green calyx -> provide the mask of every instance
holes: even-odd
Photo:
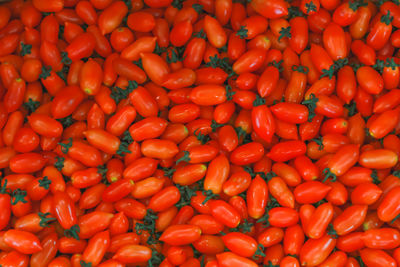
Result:
[[[390,25],[394,18],[394,17],[390,15],[390,11],[388,9],[387,14],[381,16],[381,17],[380,21],[385,24],[388,25]]]
[[[23,42],[19,43],[21,44],[21,48],[20,55],[23,56],[31,54],[32,45],[30,44],[24,44]]]
[[[283,26],[279,32],[280,36],[279,34],[278,41],[282,41],[280,40],[285,37],[289,38],[293,37],[291,35],[291,27],[289,26],[285,28],[285,26],[284,28]]]
[[[194,134],[195,137],[196,135],[197,140],[199,140],[202,144],[206,144],[211,138],[207,135],[202,134],[200,127],[199,129],[196,129],[193,134]]]
[[[203,200],[202,204],[205,205],[209,200],[214,199],[218,197],[218,195],[213,193],[211,190],[206,190],[201,193],[205,196],[207,197]]]
[[[27,203],[27,200],[24,198],[27,196],[27,192],[24,190],[19,189],[15,189],[12,193],[11,198],[11,204],[14,205],[15,205],[20,202],[23,203]]]
[[[66,229],[64,232],[64,235],[67,237],[71,237],[77,240],[80,240],[78,233],[80,232],[80,227],[76,224],[77,225],[73,225],[70,229]]]
[[[246,27],[242,25],[236,33],[236,36],[239,36],[240,39],[246,39],[248,36],[248,31]]]
[[[51,66],[43,66],[41,70],[41,75],[40,73],[39,78],[46,80],[51,74],[52,68]]]
[[[313,94],[311,94],[309,99],[302,102],[302,104],[307,106],[309,111],[308,120],[310,123],[312,120],[316,115],[315,111],[317,103],[319,99]]]
[[[317,8],[315,4],[311,1],[310,2],[305,4],[306,9],[306,13],[309,14],[311,12],[316,12],[317,10]]]
[[[41,219],[39,225],[42,227],[49,227],[49,222],[54,221],[57,219],[49,216],[52,215],[49,212],[47,213],[38,212],[38,215],[40,218]]]
[[[138,88],[138,85],[136,81],[128,81],[128,85],[127,88],[124,89],[119,87],[114,87],[112,88],[110,97],[115,100],[116,103],[118,104],[121,100],[126,99],[127,99],[130,93],[133,92],[134,89]]]
[[[64,165],[65,158],[61,157],[56,156],[58,157],[54,158],[56,159],[56,161],[54,165],[57,169],[59,171],[61,171],[63,169]]]
[[[63,143],[58,143],[61,147],[61,151],[65,154],[67,154],[69,150],[72,146],[72,140],[73,142],[72,138],[69,138],[68,141],[69,142],[65,144]]]
[[[298,65],[300,66],[293,65],[292,68],[293,71],[296,71],[301,73],[308,74],[309,70],[310,69],[306,66]]]
[[[42,177],[44,178],[38,180],[40,188],[41,187],[42,187],[47,190],[49,189],[51,183],[51,179],[50,181],[47,176]]]
[[[33,113],[38,107],[39,107],[40,103],[39,101],[34,101],[30,98],[29,97],[28,102],[23,103],[24,108],[28,111],[29,114]]]
[[[260,105],[265,105],[266,102],[264,98],[263,98],[257,94],[256,97],[256,98],[253,102],[253,107],[262,106]]]
[[[266,256],[264,252],[265,247],[261,244],[258,244],[257,249],[253,256],[252,257],[253,259],[257,259],[259,257],[264,257]]]
[[[313,141],[319,145],[318,150],[321,151],[324,149],[323,141],[323,137],[318,137],[320,138],[315,138],[310,140]]]
[[[331,172],[329,168],[325,168],[323,171],[323,173],[325,176],[323,180],[324,184],[329,178],[332,178],[331,181],[334,182],[337,180],[337,176],[333,173]]]

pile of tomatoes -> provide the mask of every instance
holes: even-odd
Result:
[[[0,267],[120,267],[124,266],[197,267],[288,267],[309,266],[332,267],[400,267],[400,117],[400,1],[332,0],[43,0],[12,0],[0,5]]]

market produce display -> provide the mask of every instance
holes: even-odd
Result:
[[[290,267],[309,266],[332,267],[400,267],[400,117],[400,1],[332,0],[87,0],[12,0],[0,6],[0,267],[134,267],[138,266],[161,267]]]

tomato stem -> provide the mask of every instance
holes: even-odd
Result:
[[[305,4],[307,14],[309,14],[311,12],[315,12],[317,11],[317,7],[316,6],[313,2],[314,1],[310,1],[310,2]]]
[[[388,25],[390,25],[394,18],[394,17],[390,15],[390,11],[388,10],[386,14],[381,16],[381,17],[380,21],[385,24]]]
[[[335,174],[331,172],[329,168],[325,168],[323,171],[323,173],[325,176],[323,180],[324,184],[331,176],[332,178],[332,182],[335,182],[337,178],[337,176]]]
[[[234,95],[235,95],[236,92],[234,91],[232,91],[232,87],[230,85],[226,85],[226,96],[227,100],[232,100]]]
[[[24,44],[23,42],[19,43],[21,44],[21,48],[20,55],[23,56],[31,54],[32,45],[30,44]]]
[[[356,103],[353,101],[348,104],[345,104],[344,106],[348,111],[348,115],[349,117],[354,116],[357,112]]]
[[[337,239],[339,237],[336,231],[333,226],[333,224],[329,224],[328,228],[329,227],[328,233],[327,231],[328,235],[330,235],[332,238]]]
[[[378,185],[378,184],[382,183],[381,182],[377,174],[377,171],[375,170],[373,170],[370,176],[373,180],[373,183]]]
[[[306,66],[299,65],[297,66],[298,65],[293,65],[292,68],[293,71],[297,71],[301,73],[308,74],[309,70],[310,69]]]
[[[68,56],[68,53],[64,51],[62,51],[61,54],[62,58],[61,62],[65,64],[69,65],[73,62],[72,61]]]
[[[63,169],[64,165],[65,158],[61,157],[57,157],[59,156],[55,157],[55,159],[56,161],[54,165],[58,171],[61,171]]]
[[[0,194],[10,194],[8,191],[7,186],[8,180],[6,179],[4,179],[4,182],[0,189]]]
[[[77,224],[75,225],[74,225],[69,229],[64,230],[64,235],[68,237],[71,237],[77,240],[80,240],[78,233],[80,232],[80,228]]]
[[[312,204],[315,208],[316,206],[316,208],[325,203],[327,203],[327,200],[325,199],[323,199],[317,202]]]
[[[30,115],[33,112],[39,107],[40,103],[39,101],[34,101],[30,98],[29,98],[27,103],[26,101],[23,105]]]
[[[278,61],[278,62],[274,60],[270,62],[269,61],[268,66],[273,66],[277,68],[279,72],[282,72],[283,71],[283,67],[282,66],[283,60]]]
[[[323,137],[320,137],[316,138],[310,140],[313,141],[319,145],[318,150],[321,151],[324,149],[323,141]]]
[[[22,190],[18,188],[12,192],[11,204],[14,205],[15,205],[20,202],[25,203],[27,203],[27,199],[26,201],[25,196],[27,196],[27,192],[24,190]]]
[[[58,143],[61,147],[61,151],[65,154],[67,154],[69,150],[72,146],[72,138],[70,138],[69,137],[68,142],[67,144],[62,143]]]
[[[209,135],[204,135],[201,133],[201,129],[199,128],[194,131],[194,135],[196,136],[197,140],[198,140],[203,144],[207,143],[210,139]]]
[[[163,260],[164,256],[154,249],[152,249],[152,254],[150,260],[148,262],[148,267],[152,267],[159,266]]]
[[[256,221],[257,223],[261,223],[265,226],[268,227],[270,225],[269,221],[269,217],[268,210],[261,218]]]
[[[257,249],[253,256],[252,257],[253,259],[257,259],[257,256],[265,257],[266,256],[264,252],[263,252],[265,248],[262,244],[258,244]]]
[[[39,216],[41,220],[39,224],[42,227],[49,227],[48,221],[49,222],[56,220],[56,218],[50,217],[48,216],[52,215],[48,212],[46,213],[38,212],[38,216]]]
[[[47,190],[48,188],[49,190],[49,187],[52,181],[47,178],[49,177],[45,176],[43,178],[38,180],[40,188],[41,187],[42,187]]]
[[[292,37],[291,34],[291,27],[289,26],[287,27],[282,27],[280,31],[279,32],[280,36],[279,34],[278,41],[282,41],[280,40],[285,37],[291,38]]]
[[[206,34],[202,28],[199,32],[195,32],[193,33],[193,37],[197,38],[206,39]]]
[[[90,263],[86,263],[84,260],[80,260],[80,266],[83,267],[92,267],[92,263],[88,262]]]
[[[257,93],[256,98],[253,102],[253,107],[255,107],[263,105],[266,103],[265,99],[260,96]]]
[[[246,39],[248,36],[248,31],[246,27],[242,25],[241,25],[239,29],[236,34],[237,37],[238,35],[240,39]]]
[[[203,191],[202,193],[205,197],[206,195],[206,197],[202,203],[204,206],[209,200],[214,199],[218,197],[218,195],[213,193],[211,190],[205,190],[207,191]]]
[[[313,94],[311,94],[309,99],[302,102],[303,105],[307,105],[307,106],[309,110],[308,121],[311,122],[312,120],[316,115],[315,111],[316,107],[316,103],[317,103],[319,99]]]
[[[177,184],[176,186],[180,192],[181,193],[181,197],[179,202],[174,206],[179,207],[185,206],[190,204],[191,198],[197,194],[196,191],[188,186],[185,186]],[[201,187],[203,187],[202,184]]]
[[[392,175],[397,177],[400,178],[400,170],[396,170],[398,171],[394,171],[392,174]]]
[[[140,235],[143,231],[148,231],[150,235],[148,241],[146,242],[153,244],[157,242],[155,238],[154,240],[155,231],[156,233],[155,226],[155,222],[158,218],[158,217],[153,210],[149,209],[148,208],[146,215],[143,219],[143,223],[137,222],[135,226],[135,230],[138,235]]]
[[[52,68],[51,66],[43,66],[41,70],[41,75],[40,73],[39,78],[46,80],[51,74]]]
[[[117,154],[121,156],[124,156],[125,153],[130,153],[128,154],[132,153],[128,148],[129,144],[125,142],[121,142],[119,147],[116,153]]]
[[[183,161],[184,162],[189,162],[191,160],[189,155],[191,154],[187,151],[183,151],[184,155],[176,161],[176,165],[177,165],[181,162]]]
[[[279,267],[279,265],[275,265],[270,261],[268,261],[268,264],[263,264],[263,267]]]
[[[163,167],[162,169],[164,173],[164,176],[171,178],[176,170],[177,169]]]

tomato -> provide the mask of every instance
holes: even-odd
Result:
[[[0,195],[0,205],[3,211],[1,214],[0,219],[0,228],[1,230],[5,228],[8,224],[10,219],[11,213],[11,199],[10,195],[6,193],[7,179],[5,179],[3,184],[1,188]]]
[[[334,248],[336,243],[336,240],[332,238],[328,235],[326,235],[318,239],[310,239],[305,242],[301,250],[300,255],[300,261],[302,265],[310,266],[317,265],[323,262],[329,255]]]
[[[386,195],[384,196],[382,201],[378,207],[377,212],[379,219],[385,222],[392,221],[400,212],[400,207],[396,204],[397,193],[400,189],[400,188],[396,186],[386,193]]]
[[[63,128],[62,124],[49,116],[41,114],[31,114],[28,118],[28,122],[32,129],[33,130],[37,133],[44,136],[51,137],[57,137],[61,136]]]
[[[95,265],[98,265],[101,261],[108,248],[110,244],[110,240],[109,231],[105,231],[96,234],[90,239],[87,246],[83,252],[82,256],[82,260],[87,263],[91,263]]]
[[[9,230],[7,231],[6,231],[3,238],[4,238],[4,242],[9,246],[21,253],[26,254],[32,254],[41,251],[43,248],[39,239],[33,234],[25,231],[15,230]]]
[[[361,258],[365,264],[370,265],[379,264],[383,263],[386,266],[397,266],[396,261],[388,254],[382,250],[366,248],[360,251],[360,254]]]
[[[271,112],[267,106],[263,105],[255,106],[252,110],[252,122],[254,129],[255,132],[263,139],[267,142],[271,142],[272,136],[274,135],[275,131],[275,121],[273,117]]]
[[[289,39],[289,43],[292,49],[298,54],[300,54],[305,49],[308,42],[308,23],[306,19],[302,17],[296,17],[290,20],[291,34],[291,38]]]
[[[251,142],[238,147],[233,151],[232,152],[230,156],[230,161],[235,164],[238,165],[244,165],[256,162],[261,159],[264,153],[264,149],[262,145],[260,143],[256,142]]]
[[[289,189],[286,183],[285,182],[282,178],[276,176],[269,180],[268,185],[268,189],[272,196],[278,201],[281,206],[287,207],[294,208],[294,198],[293,194]]]
[[[346,209],[338,216],[333,220],[333,227],[337,234],[340,235],[344,235],[349,233],[357,229],[363,222],[365,218],[367,210],[367,206],[365,205],[354,205]]]
[[[153,195],[149,202],[148,207],[149,208],[156,212],[163,211],[167,209],[172,206],[178,202],[181,196],[181,195],[178,189],[174,186],[169,186],[171,187],[166,187],[160,191]]]
[[[128,17],[127,22],[127,24],[129,28],[135,31],[144,32],[150,32],[155,26],[155,19],[153,15],[149,13],[145,12],[138,11],[138,12],[131,13]]]
[[[390,12],[388,12],[388,13],[377,18],[376,22],[373,24],[370,32],[367,36],[367,44],[369,45],[376,50],[382,49],[387,41],[389,40],[391,32],[392,32],[392,25],[391,20],[392,22],[393,18],[390,14]]]
[[[249,216],[255,219],[259,219],[263,216],[265,212],[265,208],[267,204],[268,196],[268,189],[267,184],[261,177],[257,175],[251,182],[249,187],[247,191],[247,208]]]
[[[201,85],[192,89],[192,90],[189,96],[190,100],[194,103],[198,105],[214,105],[221,104],[225,102],[227,98],[226,94],[226,90],[223,86],[215,85]]]
[[[257,242],[251,237],[242,233],[236,232],[232,233],[229,233],[221,237],[226,247],[231,251],[240,256],[245,257],[249,257],[253,256],[257,249]]]
[[[314,44],[312,44],[310,49],[311,59],[314,65],[320,73],[324,73],[323,69],[325,72],[329,70],[333,64],[333,60],[332,59],[326,50],[322,47],[318,45]]]
[[[355,97],[356,91],[356,80],[354,72],[349,66],[345,66],[339,70],[338,75],[337,86],[336,90],[338,95],[341,99],[347,103],[348,103]]]
[[[29,152],[31,153],[25,153],[16,155],[10,159],[10,169],[15,173],[28,173],[38,171],[43,168],[47,160],[41,155],[41,154]]]
[[[219,222],[229,227],[233,228],[237,227],[240,222],[240,216],[238,212],[230,205],[224,201],[222,200],[211,200],[209,206],[210,204],[210,208],[212,216]]]
[[[309,223],[307,225],[307,229],[306,233],[310,238],[317,239],[321,238],[324,235],[325,231],[333,217],[333,208],[332,204],[328,203],[325,203],[317,207],[313,214],[311,215]]]
[[[309,114],[309,113],[308,109],[304,106],[300,104],[296,103],[290,103],[282,102],[274,105],[270,108],[273,114],[279,119],[286,122],[298,124],[306,122],[308,118]]]
[[[301,155],[305,154],[306,150],[306,148],[305,144],[301,141],[287,141],[275,145],[273,146],[267,156],[273,160],[278,162],[282,162],[287,161]]]
[[[126,5],[123,1],[117,1],[107,6],[104,11],[99,15],[98,20],[98,24],[101,31],[103,35],[111,32],[115,29],[116,29],[128,12],[128,9]]]
[[[359,68],[356,73],[357,79],[358,82],[363,89],[367,92],[373,94],[378,94],[383,90],[384,82],[382,77],[375,70],[368,66],[364,66],[360,68]]]
[[[174,225],[169,227],[168,227],[161,236],[160,239],[161,240],[171,245],[176,245],[174,246],[189,244],[195,241],[200,238],[201,233],[201,229],[197,226],[191,225]]]
[[[208,15],[206,15],[204,19],[204,30],[206,34],[208,39],[213,46],[217,48],[220,48],[226,44],[227,40],[227,36],[222,26],[218,20]]]
[[[255,1],[251,3],[251,4],[255,11],[267,18],[272,19],[279,18],[287,15],[288,11],[286,5],[283,1],[273,1],[267,0],[269,1]]]
[[[277,85],[279,78],[279,70],[274,66],[268,66],[264,71],[260,77],[257,82],[257,90],[261,97],[264,97],[272,93],[272,92],[275,88]]]
[[[362,239],[364,242],[366,247],[376,249],[389,249],[397,247],[398,239],[398,234],[399,234],[398,230],[391,228],[381,228],[379,229],[372,229],[368,230],[363,234]]]
[[[305,204],[311,204],[319,201],[323,199],[328,193],[332,188],[329,186],[318,181],[308,181],[299,185],[295,188],[293,194],[294,192],[295,199],[298,203]]]
[[[202,214],[194,216],[190,221],[190,224],[198,226],[201,228],[202,234],[216,234],[223,230],[224,226],[224,225],[219,222],[211,216],[209,215],[205,215]]]
[[[241,55],[238,60],[236,60],[232,67],[234,72],[237,74],[241,74],[246,72],[250,72],[258,70],[263,65],[266,55],[266,53],[264,49],[255,48],[248,51]]]
[[[225,267],[231,266],[232,267],[237,267],[241,266],[246,267],[254,267],[258,265],[253,261],[235,254],[231,252],[223,252],[225,253],[218,254],[216,255],[218,263],[218,266]]]

